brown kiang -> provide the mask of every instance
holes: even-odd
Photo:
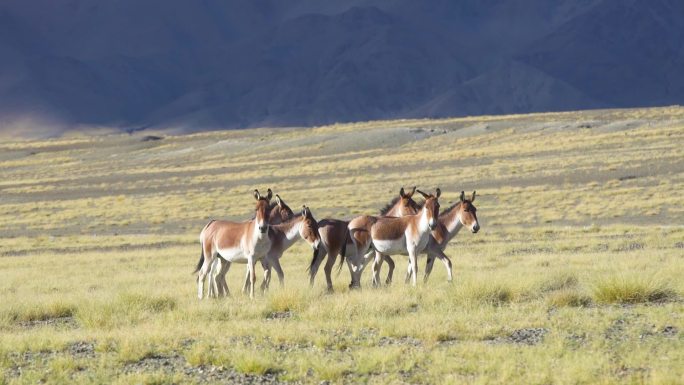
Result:
[[[196,270],[200,272],[198,276],[198,296],[202,296],[203,280],[206,275],[205,264],[211,269],[209,291],[209,296],[221,296],[229,294],[225,276],[232,263],[247,263],[247,275],[242,292],[250,291],[250,297],[254,296],[254,265],[258,259],[264,268],[264,279],[261,286],[263,291],[270,284],[271,268],[275,268],[282,286],[284,276],[279,260],[285,251],[295,242],[298,235],[313,247],[314,253],[309,270],[311,285],[323,259],[328,256],[325,268],[327,288],[332,291],[331,271],[338,255],[342,255],[341,266],[346,257],[352,280],[350,287],[360,286],[360,275],[373,254],[373,285],[379,284],[379,269],[383,260],[388,262],[390,269],[386,283],[391,282],[394,263],[389,254],[401,254],[410,255],[409,249],[413,248],[415,260],[418,254],[424,253],[428,255],[424,280],[428,278],[435,258],[443,260],[448,272],[448,281],[452,280],[451,260],[442,252],[462,227],[468,227],[474,234],[480,229],[474,204],[475,191],[469,200],[462,191],[459,201],[440,214],[438,201],[440,190],[434,195],[424,193],[414,187],[409,194],[401,188],[398,196],[379,212],[384,216],[363,216],[355,218],[352,222],[334,219],[326,219],[316,222],[308,208],[304,206],[301,214],[295,215],[280,197],[276,195],[275,203],[270,203],[272,192],[269,188],[267,197],[263,197],[255,190],[256,207],[254,219],[246,222],[211,221],[201,233],[202,254]],[[263,228],[267,227],[268,248],[263,256],[264,245],[255,248],[251,264],[247,254],[251,249],[242,247],[245,242],[247,246],[262,234]],[[418,236],[421,219],[430,228],[428,240],[424,245],[424,234]],[[405,247],[393,247],[385,243],[399,240],[413,240]],[[416,191],[425,197],[425,201],[421,206],[411,198]],[[410,259],[406,279],[410,280],[417,263]],[[373,236],[379,245],[373,244]],[[213,257],[205,259],[206,254]],[[252,236],[247,236],[251,229]]]
[[[318,224],[322,243],[324,247],[319,249],[314,255],[309,268],[310,284],[313,285],[315,277],[320,265],[327,255],[328,258],[324,267],[327,287],[329,291],[333,290],[331,274],[334,265],[338,255],[342,256],[340,268],[346,256],[356,252],[348,230],[349,221],[334,219],[323,219]],[[411,198],[416,190],[415,185],[410,193],[405,193],[403,186],[399,192],[399,196],[395,198],[380,211],[380,215],[385,216],[394,216],[396,217],[415,214],[422,208]],[[384,260],[387,261],[390,269],[387,280],[389,284],[395,266],[394,262],[389,256],[385,256]],[[354,276],[354,268],[352,264],[348,263],[350,274]]]
[[[297,239],[297,235],[308,243],[314,249],[314,253],[319,249],[320,239],[318,235],[318,225],[309,208],[303,205],[301,214],[294,215],[281,198],[276,193],[277,206],[281,208],[274,207],[271,212],[279,212],[283,215],[278,219],[270,218],[269,236],[271,244],[265,258],[260,259],[264,271],[264,275],[261,287],[262,292],[268,289],[271,279],[271,268],[275,269],[278,276],[280,285],[284,286],[284,274],[280,263],[280,259],[285,251],[294,244]],[[215,286],[210,286],[210,297],[228,296],[229,292],[225,277],[232,263],[224,259],[219,255],[212,269],[213,281]],[[250,287],[250,272],[248,267],[242,291],[246,293]]]
[[[428,243],[431,230],[437,226],[439,213],[439,206],[438,199],[441,193],[439,187],[434,195],[417,190],[425,199],[423,206],[417,214],[400,217],[382,217],[365,215],[354,218],[348,225],[351,238],[356,249],[355,258],[351,262],[354,267],[352,274],[352,283],[355,287],[360,285],[360,276],[366,263],[363,257],[372,246],[375,250],[375,259],[373,265],[373,285],[379,285],[379,268],[384,256],[399,254],[408,255],[411,268],[414,274],[412,284],[416,284],[415,274],[417,270],[417,256],[424,250]]]

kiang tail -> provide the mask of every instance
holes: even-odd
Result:
[[[199,261],[198,262],[195,269],[191,274],[194,274],[198,272],[201,268],[204,262],[204,249],[202,246],[202,249]]]
[[[202,248],[200,258],[195,269],[191,274],[194,274],[198,272],[201,268],[204,262],[204,240],[203,242],[204,236],[204,231],[216,220],[212,219],[205,225],[199,237],[201,246]]]
[[[347,243],[352,240],[349,231],[348,231],[345,237],[345,239],[342,245],[340,253],[340,262],[338,266],[338,275],[341,270],[346,256]]]
[[[309,273],[311,272],[313,267],[317,260],[319,254],[319,250],[313,250],[313,255],[310,263],[306,270],[308,274]]]

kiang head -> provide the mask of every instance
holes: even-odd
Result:
[[[398,203],[398,208],[399,212],[397,216],[414,215],[420,211],[420,207],[412,198],[416,191],[416,185],[410,192],[406,193],[403,187],[399,190],[400,199]]]
[[[459,213],[459,220],[463,226],[470,229],[472,233],[476,233],[479,231],[480,227],[476,214],[477,210],[473,203],[476,197],[476,193],[477,192],[473,191],[472,196],[468,200],[463,190],[460,196],[461,203]]]
[[[425,202],[423,206],[423,209],[428,220],[428,224],[431,230],[433,230],[437,227],[438,223],[439,211],[440,206],[438,200],[441,194],[441,189],[437,187],[435,195],[425,193],[419,190],[416,190],[425,198]]]
[[[278,224],[285,222],[294,216],[293,212],[290,208],[282,199],[278,194],[275,194],[275,203],[270,203],[269,224],[273,225]]]
[[[316,220],[313,216],[310,209],[304,205],[302,207],[302,222],[300,228],[300,235],[316,252],[320,245],[320,238],[318,229],[318,225]]]
[[[270,188],[268,188],[266,197],[261,195],[258,190],[254,189],[254,196],[256,200],[255,215],[255,223],[259,230],[262,234],[268,232],[269,220],[269,204],[273,194]]]

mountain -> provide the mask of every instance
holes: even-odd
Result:
[[[52,126],[56,132],[75,126],[107,126],[128,130],[150,127],[192,130],[272,126],[314,125],[335,122],[391,118],[430,117],[678,104],[684,100],[684,4],[679,0],[435,0],[431,2],[362,0],[335,2],[315,0],[122,0],[107,2],[80,0],[5,0],[0,6],[0,130],[21,130],[28,125]]]
[[[557,30],[531,45],[517,55],[520,60],[556,78],[571,84],[591,97],[616,107],[628,107],[636,105],[651,106],[683,102],[684,93],[684,2],[673,0],[622,0],[603,3],[589,13],[581,15],[560,26]]]

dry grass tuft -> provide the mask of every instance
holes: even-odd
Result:
[[[71,303],[67,303],[58,300],[44,303],[32,303],[32,302],[17,304],[1,312],[0,319],[4,319],[8,323],[18,323],[36,321],[46,321],[73,316],[76,310],[76,306]]]
[[[678,294],[667,281],[652,277],[650,278],[636,275],[632,276],[611,276],[596,283],[593,289],[593,297],[596,302],[606,304],[614,304],[661,303],[675,300],[679,298]]]
[[[141,294],[127,293],[123,293],[118,295],[112,299],[89,302],[81,305],[76,312],[76,316],[83,326],[89,328],[110,328],[128,325],[134,325],[152,317],[156,314],[171,311],[175,309],[177,305],[176,299],[168,296],[146,296]]]
[[[547,302],[550,306],[559,307],[586,307],[592,305],[592,298],[586,294],[578,290],[574,289],[564,289],[549,294],[547,298]]]
[[[559,272],[543,282],[540,286],[540,290],[543,292],[547,292],[573,288],[577,286],[579,281],[577,277],[574,273],[570,272]]]
[[[459,298],[466,303],[487,304],[489,305],[498,306],[509,303],[518,298],[520,293],[518,293],[509,285],[503,283],[491,282],[473,282],[468,284],[464,284],[459,293]]]

